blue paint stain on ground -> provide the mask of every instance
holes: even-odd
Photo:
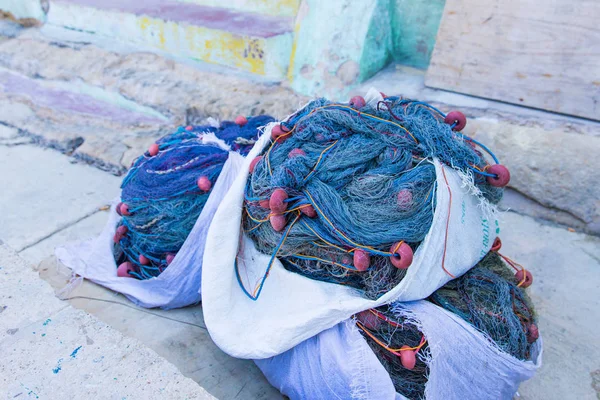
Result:
[[[53,369],[53,373],[56,374],[61,371],[62,367],[61,366],[63,360],[64,359],[60,358],[57,363],[57,366]]]
[[[50,321],[51,323],[51,319],[49,317],[43,324],[43,326],[47,326]]]
[[[21,383],[21,385],[24,389],[28,391],[27,395],[30,396],[32,395],[35,396],[36,399],[40,399],[39,398],[38,394],[26,386]]]
[[[75,358],[76,358],[78,351],[83,347],[81,346],[77,347],[71,354],[70,357]]]

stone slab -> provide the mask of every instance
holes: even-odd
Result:
[[[40,279],[27,262],[21,258],[5,244],[0,244],[0,292],[0,347],[8,337],[9,338],[25,327],[29,326],[67,307],[69,306],[55,297],[52,289],[47,283]]]
[[[57,398],[58,392],[74,398],[138,399],[186,398],[191,399],[214,399],[191,379],[185,377],[171,364],[135,340],[125,337],[88,314],[70,307],[29,326],[1,344],[3,356],[0,367],[3,378],[2,389],[8,398],[24,394],[41,398]]]
[[[508,167],[511,173],[510,187],[550,209],[558,209],[568,213],[583,223],[583,229],[600,236],[600,187],[595,169],[598,165],[597,156],[600,152],[600,137],[593,137],[567,132],[562,129],[542,129],[535,127],[510,124],[496,118],[478,118],[470,121],[470,126],[466,132],[492,149],[504,165]]]
[[[575,232],[512,213],[506,213],[501,220],[501,236],[503,244],[500,252],[518,262],[533,273],[533,285],[528,289],[539,317],[539,327],[544,343],[543,365],[534,378],[524,383],[519,391],[524,400],[559,399],[575,399],[596,400],[600,394],[596,379],[600,369],[600,340],[598,334],[600,321],[600,238]]]
[[[82,240],[95,237],[101,232],[105,225],[108,217],[108,211],[99,211],[60,231],[32,246],[20,252],[19,256],[23,258],[34,266],[36,266],[43,260],[54,255],[54,251],[56,247],[71,241]]]
[[[40,279],[32,269],[5,245],[0,245],[0,308],[1,312],[0,325],[0,397],[5,398],[53,398],[160,399],[166,398],[210,399],[214,398],[190,379],[185,377],[172,365],[134,339],[126,337],[95,318],[55,298],[49,285]]]
[[[70,163],[69,158],[55,151],[27,145],[12,147],[0,146],[0,187],[4,188],[0,197],[0,208],[6,211],[0,215],[0,238],[9,245],[19,251],[34,245],[48,236],[69,226],[94,213],[120,194],[120,179],[90,166]]]
[[[41,91],[51,97],[49,93],[65,92],[80,99],[85,97],[107,108],[98,114],[73,112],[70,107],[74,102],[68,102],[67,110],[60,109],[51,101],[39,101],[36,97],[14,90],[5,93],[4,86],[0,84],[0,123],[18,129],[20,134],[33,138],[42,145],[53,147],[116,174],[123,174],[132,158],[139,155],[156,139],[175,130],[177,126],[211,117],[222,119],[232,119],[239,115],[254,115],[266,113],[282,118],[294,111],[308,99],[278,84],[254,82],[245,77],[233,74],[224,75],[146,52],[111,51],[89,44],[86,40],[60,42],[58,38],[51,39],[41,36],[36,28],[16,38],[0,42],[0,65],[11,88],[10,80],[26,80],[28,87],[35,85],[30,91]],[[142,117],[147,119],[136,123]]]

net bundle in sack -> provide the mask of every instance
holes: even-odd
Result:
[[[252,162],[245,192],[243,225],[245,231],[260,252],[272,255],[271,262],[277,257],[286,269],[316,280],[349,286],[361,290],[366,298],[376,299],[400,283],[412,263],[413,255],[430,230],[434,216],[437,179],[434,159],[470,177],[472,186],[481,197],[493,204],[498,202],[510,177],[509,172],[484,145],[460,133],[466,123],[466,117],[456,110],[446,115],[427,103],[395,97],[386,97],[374,104],[368,104],[358,95],[348,103],[336,103],[323,99],[313,101],[271,130],[272,143]],[[245,293],[252,299],[257,299],[265,279],[252,292],[242,285]]]
[[[425,300],[407,305],[398,302],[358,313],[354,321],[347,321],[302,343],[292,350],[270,359],[256,361],[271,383],[292,399],[307,397],[314,398],[395,398],[385,387],[390,380],[394,391],[408,399],[439,398],[511,398],[520,382],[533,375],[541,347],[537,342],[539,337],[536,317],[531,301],[523,289],[532,283],[531,274],[510,260],[492,251],[465,275],[448,283]],[[372,359],[355,333],[356,327],[378,360]],[[424,319],[439,320],[441,324],[434,329]],[[319,376],[337,377],[331,381],[319,383]],[[460,324],[447,323],[448,311]],[[502,258],[518,272],[514,276],[503,262]],[[301,372],[297,369],[306,364],[312,365],[308,371]],[[431,349],[426,331],[430,332],[435,349]],[[460,328],[466,324],[474,328],[474,333]],[[436,387],[428,388],[430,378]],[[346,361],[338,354],[346,354]]]
[[[495,252],[491,252],[472,269],[460,278],[451,281],[431,295],[427,300],[436,305],[453,313],[479,330],[500,349],[518,359],[523,361],[531,359],[531,346],[539,337],[533,305],[522,287],[529,286],[531,280],[519,280],[520,276],[515,277],[502,261],[501,256]],[[430,357],[426,339],[414,322],[398,313],[393,304],[362,312],[357,315],[357,326],[390,376],[396,390],[409,399],[423,398],[429,373],[428,364]]]
[[[214,125],[180,127],[175,133],[165,136],[150,146],[147,152],[134,161],[122,184],[121,202],[117,206],[117,211],[122,217],[114,236],[115,247],[114,251],[118,276],[145,279],[159,276],[171,263],[187,238],[203,209],[231,151],[246,155],[260,134],[258,129],[274,120],[268,116],[238,117],[235,122],[227,121]]]

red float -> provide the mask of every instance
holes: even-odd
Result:
[[[413,258],[413,252],[409,245],[403,242],[399,242],[391,246],[390,251],[392,254],[390,257],[392,263],[396,268],[401,269],[406,269],[412,264]]]
[[[369,253],[361,249],[358,249],[354,251],[353,263],[355,268],[359,271],[365,271],[369,268],[370,264],[370,257]]]
[[[131,272],[135,271],[134,267],[132,263],[127,261],[119,265],[117,269],[117,276],[120,277],[130,277],[132,276],[128,273],[131,271]]]
[[[465,116],[462,112],[458,111],[451,111],[451,112],[447,114],[444,120],[445,124],[451,125],[455,124],[455,126],[451,129],[454,131],[461,131],[466,126],[467,120]]]

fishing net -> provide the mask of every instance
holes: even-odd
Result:
[[[245,192],[243,227],[260,252],[277,257],[286,269],[317,280],[349,286],[361,290],[368,299],[376,299],[397,285],[404,277],[412,261],[413,254],[430,230],[434,213],[437,181],[433,158],[461,172],[470,180],[475,193],[493,203],[498,203],[509,177],[508,172],[485,146],[459,133],[467,121],[461,113],[453,112],[446,115],[426,103],[390,96],[374,104],[367,105],[362,97],[354,97],[349,104],[334,103],[324,99],[315,100],[272,129],[272,143],[252,162]],[[483,152],[488,153],[496,164],[490,165]],[[242,289],[253,300],[258,295]]]
[[[513,275],[497,252],[491,251],[476,266],[460,278],[451,281],[431,295],[427,300],[455,314],[473,326],[500,349],[518,359],[523,361],[531,359],[531,346],[539,337],[534,309],[522,286],[528,285],[518,276]],[[424,398],[425,388],[428,380],[431,357],[426,338],[419,330],[414,320],[407,319],[395,303],[362,312],[356,316],[356,324],[371,348],[390,376],[397,392],[410,399]]]
[[[195,224],[228,157],[230,149],[246,155],[259,135],[259,127],[274,121],[270,116],[258,116],[249,118],[239,117],[237,123],[225,121],[218,125],[180,127],[175,133],[165,136],[152,145],[147,152],[134,161],[122,184],[121,202],[117,207],[117,211],[122,217],[114,237],[115,246],[114,253],[119,275],[145,279],[159,276],[172,261]]]

